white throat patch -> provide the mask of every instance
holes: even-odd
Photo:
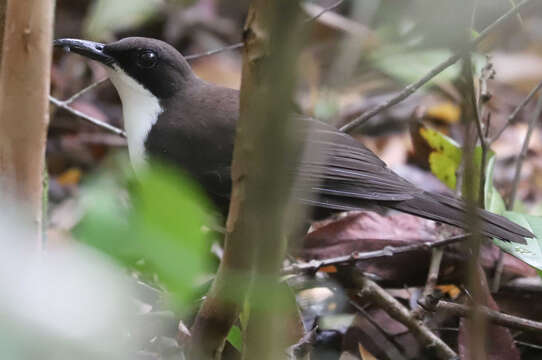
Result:
[[[140,169],[146,165],[145,141],[153,125],[156,123],[159,116],[163,111],[158,98],[132,78],[116,65],[114,65],[114,69],[107,69],[110,79],[118,92],[122,102],[124,125],[127,136],[129,154],[132,165],[136,171]]]

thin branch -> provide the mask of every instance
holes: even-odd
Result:
[[[542,346],[522,341],[516,340],[514,340],[515,344],[519,346],[522,346],[531,348],[539,350],[542,350]],[[439,327],[437,328],[430,328],[434,331],[442,331],[459,332],[459,328],[447,327]]]
[[[491,309],[485,306],[479,306],[477,310],[480,311],[487,320],[494,324],[514,329],[525,331],[542,333],[542,322],[539,322],[499,312]],[[465,305],[444,301],[440,301],[434,297],[433,301],[427,302],[419,302],[420,306],[429,311],[438,312],[442,312],[466,318],[472,316],[473,308]]]
[[[491,292],[496,294],[499,290],[501,285],[502,276],[504,271],[504,252],[499,247],[499,253],[497,262],[495,266],[495,272],[493,278],[493,280],[491,286]]]
[[[465,53],[470,51],[474,48],[494,29],[519,11],[525,5],[533,0],[524,0],[508,11],[491,24],[481,31],[477,37],[469,42],[465,48],[450,57],[432,69],[423,77],[419,80],[407,86],[397,95],[391,99],[373,108],[340,128],[341,131],[348,132],[357,127],[363,124],[379,113],[403,101],[436,76],[449,67],[454,64],[463,57]]]
[[[62,101],[64,105],[69,105],[71,104],[79,98],[86,93],[99,86],[105,83],[110,78],[106,77],[93,83],[79,91],[66,100]]]
[[[374,282],[358,274],[355,278],[361,289],[359,296],[362,298],[367,298],[384,310],[393,318],[407,327],[412,333],[426,348],[434,350],[438,358],[443,359],[457,359],[457,354],[443,341],[421,322],[405,307],[397,300],[387,292]]]
[[[392,335],[381,326],[379,322],[374,319],[368,311],[363,308],[363,306],[354,300],[350,300],[349,303],[358,311],[364,316],[366,320],[380,332],[382,336],[386,338],[390,343],[394,345],[397,351],[403,355],[406,351],[405,347],[396,339],[397,335],[396,334]],[[410,332],[407,329],[406,333]]]
[[[290,346],[286,351],[289,359],[294,360],[301,359],[305,359],[312,349],[313,346],[317,339],[318,326],[316,324],[313,329],[309,331],[295,344]]]
[[[490,143],[497,141],[502,134],[510,125],[514,123],[518,115],[534,97],[541,88],[542,90],[542,81],[535,86],[523,100],[515,109],[509,116],[505,124],[496,134],[491,140]]]
[[[328,12],[333,10],[341,5],[344,1],[345,0],[338,0],[337,2],[329,6],[322,9],[322,10],[312,17],[306,20],[305,19],[305,23],[310,23],[315,21],[323,15]]]
[[[234,44],[201,53],[194,54],[185,56],[185,59],[188,61],[195,60],[200,58],[217,54],[223,52],[238,49],[244,47],[244,43],[243,42],[239,42]]]
[[[536,108],[529,122],[528,127],[527,133],[523,142],[522,148],[518,157],[516,161],[516,164],[514,180],[512,184],[512,190],[508,199],[507,206],[508,210],[512,208],[515,201],[516,196],[520,178],[522,166],[528,150],[530,139],[535,127],[536,123],[540,116],[542,112],[542,96],[539,96]]]
[[[420,250],[426,250],[445,246],[465,240],[471,235],[468,234],[463,234],[446,239],[437,241],[426,241],[414,244],[397,247],[388,246],[380,250],[365,252],[355,252],[351,254],[322,260],[315,260],[305,263],[297,263],[283,268],[282,275],[295,274],[295,273],[304,272],[310,273],[315,272],[324,267],[331,266],[346,265],[360,261],[380,258],[393,256],[399,254]]]
[[[194,54],[185,56],[186,61],[190,61],[217,54],[227,51],[235,50],[244,47],[244,42],[239,42],[234,44],[215,49],[201,53]],[[345,0],[338,0],[337,2],[323,9],[316,15],[304,21],[306,24],[310,23],[316,20],[326,13],[333,10],[341,5]]]
[[[49,101],[59,108],[61,108],[99,127],[122,137],[126,137],[126,133],[122,130],[116,127],[95,118],[85,114],[79,111],[68,105],[69,104],[54,97],[49,94]],[[68,102],[71,98],[67,100]]]
[[[440,271],[440,267],[442,260],[444,252],[444,248],[432,248],[432,254],[430,266],[428,273],[426,284],[423,292],[423,296],[425,297],[433,293],[438,281],[438,276]]]

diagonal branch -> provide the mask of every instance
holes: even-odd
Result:
[[[324,267],[330,266],[347,265],[360,261],[388,257],[409,252],[425,249],[433,249],[442,247],[468,239],[471,234],[463,234],[446,239],[437,241],[431,241],[421,242],[414,244],[396,247],[392,247],[388,246],[380,250],[365,252],[355,252],[351,254],[322,260],[315,260],[305,263],[297,263],[283,268],[282,275],[288,275],[302,272],[313,273]]]
[[[518,115],[527,105],[534,97],[542,87],[542,81],[536,85],[522,101],[514,110],[509,116],[506,122],[503,126],[495,135],[490,141],[491,144],[498,140],[503,133],[509,126],[515,122]]]
[[[102,121],[81,112],[77,110],[70,106],[69,107],[70,101],[73,97],[65,101],[62,101],[50,95],[49,96],[49,101],[59,108],[61,108],[87,121],[92,124],[122,137],[126,137],[126,132],[114,126]],[[81,95],[81,92],[77,93]]]
[[[391,99],[373,108],[340,128],[341,131],[348,132],[365,123],[370,119],[379,113],[386,110],[399,103],[407,98],[440,73],[458,61],[468,52],[475,48],[491,31],[517,13],[525,5],[533,0],[524,0],[518,4],[481,31],[477,37],[469,42],[467,46],[432,69],[423,77],[417,81],[405,87],[401,92]]]
[[[361,289],[359,296],[365,298],[369,299],[382,309],[386,311],[391,317],[405,325],[420,342],[426,347],[434,350],[436,356],[440,359],[457,359],[457,354],[443,341],[437,336],[426,326],[415,317],[410,311],[391,295],[374,282],[359,274],[354,275],[354,279]]]
[[[495,324],[514,329],[525,331],[542,333],[542,322],[539,322],[499,312],[484,306],[482,306],[477,310],[482,312],[487,320]],[[472,308],[468,306],[451,302],[443,301],[434,298],[429,301],[424,302],[422,301],[419,302],[420,306],[429,311],[436,312],[441,312],[451,314],[462,317],[471,317],[473,312]]]
[[[514,179],[512,185],[512,190],[508,199],[507,206],[508,209],[512,209],[514,204],[520,179],[523,162],[526,157],[528,149],[531,136],[534,130],[536,124],[542,112],[542,96],[539,96],[535,111],[534,111],[528,125],[528,129],[523,142],[522,148],[518,156],[516,161],[515,174]]]

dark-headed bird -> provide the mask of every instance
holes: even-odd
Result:
[[[199,183],[221,211],[227,213],[231,187],[230,169],[232,160],[236,124],[239,114],[239,91],[206,82],[196,76],[185,59],[175,48],[160,40],[134,37],[107,44],[74,39],[57,39],[54,44],[104,64],[121,99],[130,160],[136,170],[145,164],[149,157],[157,157],[174,164],[190,174]],[[308,134],[307,141],[317,145],[324,156],[310,159],[301,158],[296,168],[298,173],[311,187],[311,196],[298,199],[316,208],[336,211],[355,210],[371,205],[378,205],[459,227],[465,228],[466,204],[453,196],[426,192],[407,181],[388,168],[374,153],[353,138],[322,122],[304,116],[296,116]],[[534,237],[531,232],[501,216],[479,209],[478,213],[482,234],[508,241],[523,243],[525,237]]]

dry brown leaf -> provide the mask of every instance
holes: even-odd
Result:
[[[460,289],[456,286],[452,284],[453,285],[441,285],[436,287],[443,293],[446,294],[451,298],[456,300],[461,293],[461,289]]]
[[[460,118],[461,114],[460,107],[455,104],[451,102],[442,102],[428,108],[425,115],[430,118],[436,120],[446,123],[453,124],[458,122]]]
[[[76,185],[80,182],[82,175],[82,173],[80,169],[76,168],[70,168],[60,175],[56,179],[60,185],[65,186],[71,186]]]
[[[358,343],[358,347],[360,355],[362,359],[363,360],[379,360],[375,357],[362,346],[362,344]]]

